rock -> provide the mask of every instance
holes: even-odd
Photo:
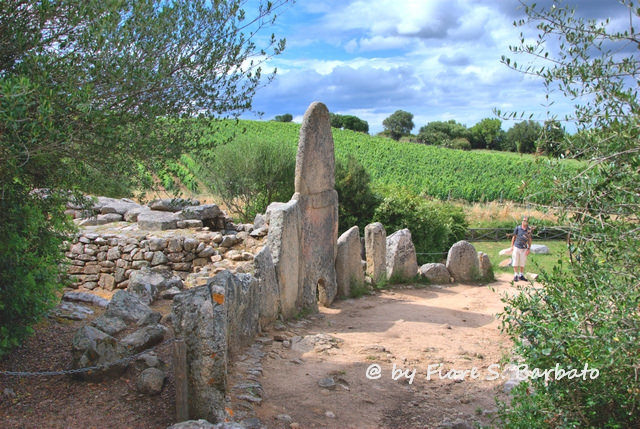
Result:
[[[154,311],[138,321],[136,324],[138,326],[154,325],[159,323],[162,318],[162,314]]]
[[[289,415],[285,414],[280,414],[275,417],[276,420],[284,423],[289,424],[293,422],[293,420]]]
[[[364,285],[364,273],[361,262],[361,247],[358,227],[354,226],[341,235],[337,242],[337,252],[335,266],[338,295],[345,297],[349,297],[351,293],[351,286],[357,287]]]
[[[376,284],[382,281],[386,278],[386,232],[383,225],[378,222],[367,225],[365,228],[365,238],[366,272]]]
[[[251,231],[249,235],[252,237],[257,238],[263,237],[267,235],[268,233],[268,228],[266,227],[260,227],[262,228],[253,229],[255,230]]]
[[[403,282],[413,280],[417,275],[418,269],[415,248],[412,242],[410,230],[406,229],[397,231],[386,238],[386,249],[387,279],[393,282]]]
[[[215,254],[216,252],[214,248],[210,246],[206,246],[204,249],[197,254],[198,258],[209,258]]]
[[[168,259],[166,255],[161,251],[155,251],[154,253],[153,251],[153,256],[150,262],[151,266],[163,265],[168,263]]]
[[[124,215],[130,210],[143,207],[131,200],[125,199],[117,199],[106,197],[97,197],[97,201],[94,205],[94,210],[98,210],[102,214],[110,214],[115,213],[120,215]]]
[[[100,280],[99,278],[98,286],[108,291],[111,291],[115,289],[115,277],[109,274],[104,273],[100,275]]]
[[[327,377],[318,381],[318,385],[322,388],[328,389],[330,390],[334,390],[336,386],[336,384],[333,378],[331,377]]]
[[[221,211],[217,205],[213,204],[206,205],[198,205],[194,206],[186,207],[179,213],[180,217],[184,220],[198,220],[202,221],[207,220],[214,219],[223,215],[222,211]]]
[[[96,216],[81,220],[78,224],[80,226],[93,226],[104,225],[110,223],[121,221],[123,220],[123,216],[116,213],[111,213],[109,214],[100,214]]]
[[[151,395],[155,395],[160,393],[162,389],[166,375],[164,372],[156,368],[148,368],[142,371],[138,377],[136,385],[138,392],[145,394]]]
[[[545,245],[532,244],[530,248],[530,253],[537,254],[549,254],[550,252],[549,248]]]
[[[153,351],[149,351],[138,356],[135,361],[135,367],[141,372],[149,368],[156,368],[164,371],[166,364],[162,360],[158,358],[157,354]]]
[[[150,210],[148,207],[142,206],[137,206],[139,207],[134,207],[129,209],[125,214],[124,212],[124,220],[127,222],[134,223],[138,221],[139,214]]]
[[[186,252],[194,252],[198,247],[200,243],[197,239],[189,237],[185,237],[183,243],[183,247]]]
[[[158,324],[147,326],[132,333],[121,340],[121,345],[131,354],[135,354],[145,350],[158,344],[163,340],[167,330],[164,326]]]
[[[476,250],[473,245],[466,241],[462,240],[454,244],[449,251],[446,263],[447,268],[456,282],[473,282],[480,279],[480,271],[478,257]]]
[[[120,318],[126,322],[136,322],[148,316],[152,311],[149,307],[140,301],[137,296],[129,292],[122,290],[118,290],[113,296],[104,314],[107,316],[116,317]]]
[[[80,292],[64,292],[62,299],[68,301],[76,301],[90,303],[90,304],[105,308],[109,305],[109,301],[96,295],[90,293]]]
[[[331,411],[327,411],[326,410],[325,415],[327,418],[335,419],[336,417],[335,413],[334,413]]]
[[[165,238],[155,237],[151,237],[148,239],[149,245],[149,250],[153,252],[160,251],[166,249],[168,240]]]
[[[294,316],[298,311],[297,304],[303,269],[302,265],[301,232],[302,225],[300,208],[295,200],[288,203],[271,203],[267,209],[267,215],[270,220],[267,242],[273,259],[277,280],[279,286],[281,313],[286,318]]]
[[[181,290],[176,287],[173,287],[161,293],[161,298],[166,300],[170,300],[174,298],[175,296],[181,292]]]
[[[478,264],[480,276],[480,280],[485,281],[490,281],[494,279],[494,275],[491,263],[489,257],[486,253],[482,252],[478,252]]]
[[[225,288],[214,284],[209,284],[189,289],[175,296],[172,308],[173,325],[176,337],[184,339],[187,349],[187,361],[190,369],[188,374],[189,410],[191,415],[200,416],[212,421],[221,421],[226,418],[224,413],[227,375],[227,335],[228,330],[226,296]]]
[[[177,221],[177,228],[184,229],[189,229],[189,228],[193,229],[202,228],[204,225],[202,220],[181,220]]]
[[[117,317],[108,316],[102,315],[92,321],[91,325],[104,332],[112,336],[117,334],[125,330],[127,326],[123,320]]]
[[[217,429],[218,425],[214,425],[203,419],[198,420],[191,420],[178,423],[168,427],[167,429]]]
[[[104,369],[74,374],[80,378],[90,380],[100,380],[107,376],[118,375],[126,369],[126,363],[118,362],[126,355],[126,351],[119,345],[115,338],[91,326],[85,326],[75,333],[72,343],[72,368],[76,369],[102,365],[105,365]]]
[[[77,304],[71,302],[63,301],[50,313],[54,316],[71,320],[82,320],[87,319],[88,315],[93,314],[92,310],[84,306]]]
[[[228,248],[232,247],[239,242],[235,234],[233,235],[224,235],[219,245],[219,246],[224,248]]]
[[[177,212],[183,210],[187,207],[192,206],[198,206],[200,203],[196,200],[185,199],[179,198],[174,198],[172,199],[158,199],[151,202],[149,206],[152,210],[168,212]]]
[[[174,288],[183,289],[184,285],[181,279],[168,270],[155,271],[144,267],[143,269],[132,273],[129,279],[129,284],[127,291],[137,296],[144,304],[149,305],[157,299],[158,295],[169,289]]]
[[[430,263],[422,265],[419,269],[419,275],[424,278],[428,279],[430,283],[435,284],[449,284],[451,280],[451,276],[445,265],[440,263]]]
[[[263,227],[267,226],[266,217],[265,215],[259,213],[258,215],[257,213],[254,219],[253,226],[254,231],[257,229],[263,228]]]
[[[278,315],[280,304],[280,296],[274,263],[269,247],[265,246],[255,257],[253,261],[254,267],[254,274],[258,282],[258,308],[260,325],[264,327],[276,320]]]
[[[151,210],[141,212],[138,216],[138,225],[141,230],[162,230],[177,229],[177,221],[181,219],[173,213],[163,211]]]

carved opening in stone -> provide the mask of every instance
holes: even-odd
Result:
[[[317,281],[316,294],[317,303],[318,302],[323,302],[325,301],[321,298],[326,296],[326,284],[325,280],[322,278]]]

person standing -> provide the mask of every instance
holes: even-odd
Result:
[[[523,216],[521,225],[515,227],[511,243],[512,257],[512,263],[514,271],[514,282],[521,280],[526,280],[524,273],[524,269],[527,257],[530,252],[530,249],[532,241],[532,231],[528,223],[528,216]]]

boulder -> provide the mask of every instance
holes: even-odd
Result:
[[[187,199],[179,198],[175,198],[171,199],[159,199],[152,201],[148,206],[153,210],[168,212],[177,212],[183,210],[187,207],[194,206],[199,206],[200,202],[196,200]]]
[[[159,295],[165,291],[175,287],[179,289],[183,289],[184,285],[181,279],[168,270],[160,270],[156,271],[148,268],[142,268],[141,270],[133,272],[130,277],[127,291],[137,296],[143,304],[149,305],[155,301]]]
[[[112,336],[117,334],[125,330],[127,326],[125,322],[121,319],[117,317],[103,315],[91,321],[91,325],[104,332]]]
[[[143,212],[146,212],[150,210],[148,207],[144,206],[137,206],[139,207],[135,207],[131,208],[124,213],[124,221],[134,223],[138,221],[139,214]]]
[[[474,246],[466,241],[462,240],[454,244],[449,251],[447,257],[446,266],[456,282],[473,282],[480,279],[480,271],[478,255]]]
[[[550,252],[549,248],[545,245],[532,244],[530,248],[530,253],[537,254],[549,254]]]
[[[120,318],[126,322],[137,322],[146,317],[153,312],[148,306],[141,302],[137,296],[129,292],[122,290],[118,290],[113,296],[104,314],[107,316],[116,317]]]
[[[130,334],[121,340],[121,345],[127,350],[129,354],[136,354],[162,342],[167,331],[167,328],[159,324],[146,326]]]
[[[85,306],[66,301],[62,301],[57,307],[53,309],[51,313],[53,316],[71,320],[82,320],[86,319],[89,315],[93,314],[93,311]]]
[[[123,216],[119,214],[115,213],[110,213],[108,214],[100,214],[94,217],[87,218],[82,220],[77,224],[80,226],[93,226],[104,225],[109,223],[118,222],[123,220]]]
[[[126,369],[126,362],[118,362],[127,355],[125,348],[121,347],[115,338],[91,326],[85,326],[75,333],[72,343],[72,368],[76,369],[97,366],[104,366],[104,368],[75,374],[77,377],[88,380],[100,380],[105,377],[118,375]]]
[[[258,302],[260,326],[263,327],[267,326],[276,320],[279,312],[280,304],[280,297],[275,267],[269,246],[265,246],[261,251],[257,253],[253,261],[254,267],[254,274],[258,282]]]
[[[147,230],[162,230],[177,229],[177,220],[181,220],[178,216],[171,212],[152,210],[140,212],[138,218],[138,225],[140,229]]]
[[[198,220],[202,221],[207,220],[214,219],[223,215],[222,211],[221,211],[217,205],[213,204],[206,205],[201,205],[186,207],[178,213],[182,220]]]
[[[451,281],[451,276],[445,265],[440,263],[430,263],[422,265],[419,269],[419,275],[422,277],[427,279],[430,283],[435,284],[449,284]]]
[[[409,229],[398,230],[387,238],[386,243],[386,271],[387,279],[393,282],[411,281],[417,276],[418,268],[416,254]]]
[[[364,272],[362,268],[361,257],[361,247],[358,227],[354,226],[341,235],[337,242],[337,252],[335,265],[336,273],[336,279],[338,290],[338,295],[344,297],[349,297],[351,293],[351,286],[362,286],[364,283]]]
[[[106,308],[110,301],[93,294],[84,292],[64,292],[62,299],[68,301],[76,301],[89,303],[96,306]]]
[[[166,378],[166,374],[162,370],[155,368],[148,368],[143,371],[139,375],[136,383],[136,387],[139,392],[144,394],[153,395],[159,394],[162,390],[163,385]]]
[[[367,225],[365,228],[365,234],[364,238],[365,242],[366,268],[366,273],[370,276],[374,283],[378,283],[382,281],[386,278],[386,232],[383,225],[378,222]]]
[[[131,200],[127,199],[117,199],[106,197],[97,197],[97,203],[94,204],[94,210],[98,211],[102,214],[110,214],[115,213],[123,216],[130,210],[136,208],[141,208],[141,205]]]

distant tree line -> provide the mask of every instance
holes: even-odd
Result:
[[[524,153],[542,153],[554,156],[560,156],[560,147],[565,137],[566,132],[558,121],[548,120],[542,125],[535,121],[527,120],[517,123],[507,131],[502,130],[502,120],[495,118],[485,118],[480,121],[470,128],[453,120],[443,121],[433,121],[420,128],[416,136],[410,134],[414,126],[412,113],[398,110],[383,121],[384,131],[380,134],[396,140],[405,139],[422,144],[435,145],[464,150],[477,149],[486,149]]]

